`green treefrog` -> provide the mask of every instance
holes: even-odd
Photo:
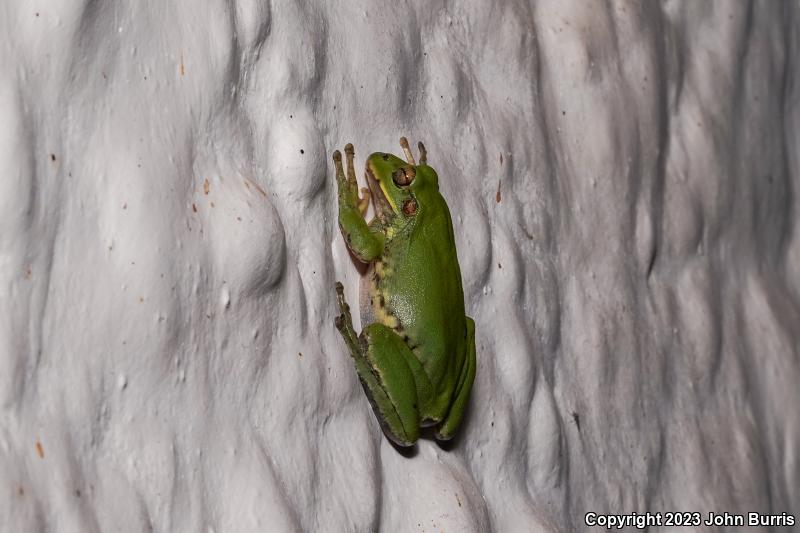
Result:
[[[338,149],[333,155],[338,191],[338,221],[345,242],[356,259],[369,265],[361,290],[362,333],[356,334],[341,283],[335,283],[341,314],[334,320],[352,356],[356,371],[385,435],[400,447],[413,446],[419,438],[420,428],[434,426],[435,439],[447,440],[453,437],[465,413],[476,370],[475,323],[465,313],[462,281],[449,209],[439,190],[437,173],[428,165],[425,147],[419,142],[420,164],[416,163],[404,136],[399,140],[407,161],[388,153],[373,153],[366,161],[366,177],[369,188],[359,192],[353,164],[354,149],[351,143],[345,147],[346,175]],[[364,217],[371,199],[376,216],[367,224]]]

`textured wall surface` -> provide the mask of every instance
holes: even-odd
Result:
[[[686,510],[800,514],[800,139],[800,5],[796,2],[458,2],[125,1],[0,2],[0,529],[11,532],[484,531],[581,531],[585,514]],[[370,151],[398,151],[398,136],[424,140],[453,214],[468,310],[477,323],[478,373],[468,416],[458,439],[446,448],[424,439],[413,454],[401,455],[383,438],[335,327],[334,280],[344,280],[350,301],[357,301],[359,276],[338,233],[331,152],[353,141],[359,166]]]

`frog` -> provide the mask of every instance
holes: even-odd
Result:
[[[466,315],[464,293],[451,214],[439,187],[438,173],[427,163],[427,152],[423,142],[418,143],[419,165],[415,159],[406,138],[402,136],[400,143],[406,160],[387,152],[372,153],[366,160],[365,176],[368,188],[359,189],[354,168],[354,146],[349,142],[345,147],[346,173],[340,150],[333,153],[338,199],[338,220],[340,231],[352,257],[367,267],[361,282],[360,309],[362,332],[356,333],[342,283],[335,283],[339,312],[334,322],[346,345],[367,398],[386,437],[397,446],[407,448],[416,445],[423,428],[431,428],[436,441],[448,441],[455,436],[467,409],[476,371],[475,321]],[[365,216],[371,202],[375,216],[368,223]]]

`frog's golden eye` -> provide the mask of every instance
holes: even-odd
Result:
[[[407,216],[412,216],[416,214],[418,206],[417,201],[413,198],[407,198],[404,202],[402,208],[403,213]]]
[[[382,155],[382,159],[385,161],[387,161],[389,158],[390,154],[386,153],[383,153]]]
[[[414,167],[403,167],[395,170],[392,174],[392,178],[394,182],[397,186],[407,186],[411,184],[415,177],[416,172]]]

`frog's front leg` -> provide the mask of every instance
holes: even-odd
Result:
[[[465,413],[472,386],[474,381],[476,368],[475,325],[473,319],[466,317],[467,335],[467,339],[466,356],[452,404],[446,417],[436,430],[435,437],[440,440],[448,440],[453,437]]]
[[[353,164],[354,152],[353,144],[348,143],[345,148],[347,171],[346,177],[342,164],[341,153],[337,150],[333,155],[338,192],[339,214],[339,225],[344,239],[351,252],[361,261],[367,263],[383,254],[385,238],[382,232],[375,228],[370,227],[366,222],[363,215],[369,203],[369,195],[365,191],[363,197],[359,198],[357,181]]]
[[[414,374],[408,362],[414,355],[399,335],[383,324],[374,323],[364,328],[361,335],[357,337],[352,322],[349,307],[344,299],[342,284],[337,282],[336,289],[341,315],[337,316],[335,322],[349,349],[362,385],[378,420],[388,438],[400,446],[412,446],[418,439],[420,430],[417,385]]]

